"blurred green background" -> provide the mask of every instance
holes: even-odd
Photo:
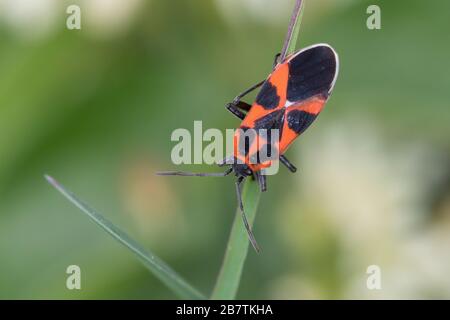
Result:
[[[203,128],[234,128],[239,122],[223,108],[236,94],[268,75],[274,54],[280,51],[294,0],[83,0],[0,0],[0,298],[127,299],[162,299],[175,297],[128,252],[92,223],[45,182],[43,173],[51,174],[143,244],[154,251],[202,291],[209,294],[217,277],[236,206],[232,179],[167,178],[153,176],[156,170],[175,169],[217,171],[215,167],[194,165],[178,168],[171,164],[171,132],[177,128],[193,129],[193,120],[203,120]],[[326,41],[340,53],[340,73],[334,93],[320,119],[287,152],[300,171],[293,176],[282,167],[278,176],[270,177],[257,214],[255,232],[264,252],[258,256],[251,250],[244,271],[238,298],[293,299],[328,298],[450,298],[450,124],[449,91],[450,82],[448,1],[375,1],[307,0],[298,47]],[[366,28],[366,7],[377,3],[382,9],[382,30],[371,31]],[[78,264],[82,269],[82,290],[66,290],[67,265]],[[66,29],[67,5],[79,4],[82,11],[82,30]],[[367,266],[379,265],[382,277],[382,290],[367,290]]]

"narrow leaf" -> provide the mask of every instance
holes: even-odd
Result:
[[[211,298],[214,299],[234,299],[238,289],[244,264],[247,254],[249,246],[248,236],[242,221],[240,209],[238,208],[236,212],[223,263],[214,289]],[[250,225],[252,225],[255,218],[260,196],[258,184],[254,181],[248,179],[245,183],[242,193],[242,198],[246,214]]]
[[[238,207],[234,221],[220,273],[217,279],[215,287],[211,296],[212,299],[234,299],[238,290],[243,268],[248,251],[249,243],[246,231],[242,223],[241,214]],[[303,0],[296,0],[283,47],[279,59],[281,62],[288,55],[296,51],[295,50],[300,28],[301,17],[303,9]],[[246,180],[243,190],[242,199],[250,225],[253,225],[260,196],[258,185],[255,181]]]
[[[46,180],[65,197],[88,216],[114,238],[137,255],[141,262],[159,279],[179,297],[185,299],[206,299],[203,295],[189,284],[182,278],[164,262],[150,251],[146,250],[138,243],[92,208],[82,201],[75,195],[60,184],[56,180],[49,176],[45,175]]]
[[[281,53],[280,57],[280,61],[284,60],[287,56],[295,51],[298,38],[299,34],[302,17],[303,11],[303,0],[296,0],[296,1],[290,21],[284,44]]]

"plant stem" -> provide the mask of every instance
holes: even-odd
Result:
[[[205,298],[198,290],[193,287],[182,278],[164,262],[150,251],[145,249],[138,243],[92,208],[82,201],[74,194],[67,189],[53,178],[47,175],[45,175],[46,180],[66,198],[83,212],[96,223],[120,243],[126,247],[136,255],[144,265],[147,268],[171,290],[182,299],[203,299]]]
[[[286,56],[294,52],[296,47],[297,39],[298,39],[303,9],[303,0],[296,0],[296,1],[290,21],[282,50],[280,56],[280,61],[285,60]]]
[[[240,209],[238,207],[235,217],[221,269],[210,299],[234,299],[238,290],[243,268],[248,250],[249,242],[247,233],[242,222]],[[303,7],[303,0],[296,0],[283,47],[280,56],[279,61],[283,61],[287,56],[295,51],[296,44],[300,29],[301,15]],[[247,216],[250,226],[252,226],[255,218],[260,196],[260,192],[256,181],[247,179],[243,188],[242,199],[244,206],[244,210]]]
[[[248,251],[249,243],[248,236],[242,221],[240,210],[238,207],[234,220],[221,270],[211,297],[213,299],[233,299],[236,295],[239,285],[244,263]],[[260,193],[258,185],[255,181],[248,179],[244,184],[242,193],[242,197],[246,214],[250,225],[253,225],[260,197]]]

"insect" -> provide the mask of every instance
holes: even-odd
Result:
[[[262,192],[267,190],[266,176],[262,170],[269,167],[277,160],[293,173],[298,170],[284,155],[291,143],[309,127],[322,110],[332,91],[337,78],[339,63],[337,54],[333,48],[326,44],[316,44],[298,51],[288,56],[280,62],[277,54],[272,71],[267,78],[246,90],[234,98],[226,107],[230,112],[242,121],[234,136],[234,154],[220,162],[219,166],[230,166],[224,173],[196,173],[175,171],[159,172],[158,175],[199,176],[226,176],[233,172],[237,178],[235,184],[238,201],[243,221],[251,243],[256,251],[260,250],[246,217],[241,195],[241,185],[246,177],[252,177],[257,181]],[[242,100],[245,96],[261,86],[254,102],[250,105]],[[266,153],[276,153],[279,157],[274,160],[261,157],[263,145]],[[257,132],[256,139],[250,138],[244,134],[248,129],[253,129]],[[277,130],[278,138],[272,139],[270,134],[271,130]],[[267,132],[266,136],[260,133]]]

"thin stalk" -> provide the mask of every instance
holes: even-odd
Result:
[[[83,212],[116,240],[126,247],[136,255],[144,265],[148,269],[170,289],[178,296],[183,299],[206,299],[202,294],[188,283],[164,262],[151,252],[147,250],[95,210],[82,201],[74,194],[67,189],[53,178],[45,174],[46,180],[67,199]]]
[[[224,260],[214,289],[211,298],[214,299],[234,299],[238,289],[243,268],[245,259],[247,255],[249,244],[248,236],[242,221],[240,209],[238,207],[234,220],[232,228],[227,246]],[[260,196],[258,184],[254,181],[248,179],[244,184],[242,193],[242,197],[245,211],[248,219],[249,225],[252,226],[255,218]]]
[[[221,269],[210,299],[234,299],[238,290],[243,269],[248,250],[249,244],[247,233],[242,222],[240,209],[238,207],[235,217]],[[279,61],[284,60],[287,56],[295,51],[297,41],[299,33],[303,4],[303,0],[296,0],[283,47],[280,56]],[[255,218],[260,196],[258,185],[255,181],[247,179],[243,188],[242,197],[245,212],[249,221],[250,226],[252,226]]]
[[[292,13],[287,33],[285,37],[284,44],[280,56],[280,61],[284,60],[289,54],[295,52],[296,44],[298,39],[303,12],[303,8],[304,0],[296,0],[295,6]]]

